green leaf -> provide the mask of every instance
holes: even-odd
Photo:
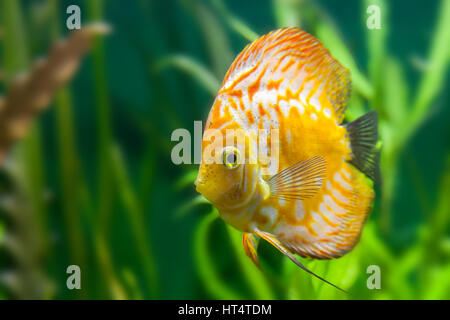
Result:
[[[367,99],[372,99],[374,92],[374,90],[371,84],[363,73],[358,68],[355,61],[339,35],[331,24],[325,21],[319,21],[316,27],[316,34],[317,36],[327,49],[329,49],[333,57],[337,59],[342,65],[350,70],[352,79],[352,84],[355,90],[359,92],[364,97]]]
[[[224,17],[225,21],[231,29],[241,36],[249,41],[253,41],[258,38],[258,34],[251,29],[245,22],[230,12],[222,0],[210,0],[219,13]]]
[[[181,217],[187,213],[194,208],[201,204],[209,204],[210,202],[205,198],[201,195],[199,195],[194,198],[190,200],[190,201],[183,205],[176,211],[175,216],[176,217],[178,218]]]
[[[0,247],[1,247],[3,243],[3,239],[5,234],[5,227],[3,221],[0,221]]]
[[[409,90],[407,80],[401,65],[400,62],[393,58],[386,59],[383,74],[384,74],[382,82],[384,98],[383,109],[387,116],[387,121],[394,125],[400,125],[408,117],[407,113]]]
[[[209,236],[209,232],[213,223],[218,217],[218,212],[214,209],[212,213],[205,215],[198,224],[194,233],[194,256],[196,263],[198,273],[205,287],[214,298],[219,299],[225,299],[229,300],[244,299],[241,295],[228,287],[222,276],[217,273],[217,269],[214,264],[211,258],[208,245],[210,241]]]
[[[116,185],[119,191],[119,195],[126,210],[126,216],[129,220],[132,228],[136,247],[143,266],[144,266],[146,279],[151,296],[156,297],[159,293],[159,287],[155,260],[152,254],[153,250],[150,246],[145,226],[144,214],[142,210],[140,202],[136,194],[130,181],[123,157],[120,150],[116,145],[110,151],[112,166]]]
[[[362,3],[365,12],[369,6],[374,5],[380,8],[380,18],[381,22],[380,29],[369,29],[366,24],[366,19],[368,18],[368,14],[364,14],[364,28],[366,31],[368,55],[368,66],[369,74],[372,84],[377,87],[381,84],[381,78],[386,67],[384,67],[386,50],[385,48],[387,35],[388,35],[389,29],[388,21],[389,9],[388,3],[384,0],[366,0]]]
[[[202,33],[205,46],[212,64],[212,70],[216,77],[221,78],[224,76],[233,59],[234,54],[232,52],[227,33],[223,26],[214,14],[209,6],[206,5],[203,1],[195,0],[181,0],[181,3],[184,4],[185,8],[191,12],[195,20],[199,25]]]
[[[197,170],[191,170],[193,171],[189,171],[184,174],[176,181],[174,186],[175,190],[179,191],[193,184],[196,178],[198,173]]]
[[[200,63],[189,57],[184,55],[173,55],[163,59],[156,64],[156,70],[160,71],[166,68],[171,67],[177,69],[186,73],[194,79],[205,89],[212,95],[216,95],[218,91],[220,84],[216,77],[205,67],[200,64]]]
[[[431,46],[428,57],[429,68],[426,69],[421,79],[414,102],[411,116],[408,122],[409,129],[405,138],[408,138],[422,122],[426,116],[426,113],[430,108],[433,101],[442,88],[444,81],[444,77],[447,72],[450,61],[450,10],[450,1],[442,0],[441,5],[438,11],[438,17],[436,27],[431,42]]]

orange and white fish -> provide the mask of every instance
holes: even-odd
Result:
[[[373,184],[380,182],[379,167],[379,154],[376,148],[378,119],[375,110],[352,122],[342,124],[351,89],[350,73],[334,59],[319,41],[309,34],[296,28],[283,28],[263,36],[248,45],[236,58],[227,73],[207,119],[202,145],[202,161],[196,181],[196,189],[215,206],[225,221],[243,232],[243,243],[246,254],[258,265],[256,235],[273,245],[303,269],[329,284],[334,285],[308,270],[292,254],[318,259],[328,259],[340,257],[351,250],[359,240],[362,228],[370,211],[374,197]],[[261,129],[278,129],[278,171],[270,175],[263,170],[267,165],[258,161],[252,163],[248,161],[255,151],[249,143]],[[233,139],[226,139],[229,129],[240,129],[245,135],[244,149]],[[216,142],[207,132],[221,134],[223,147],[216,152],[204,152]],[[267,144],[268,154],[273,152],[271,145]]]

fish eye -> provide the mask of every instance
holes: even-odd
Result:
[[[233,169],[237,168],[240,164],[240,154],[238,150],[234,147],[225,147],[223,151],[223,162],[224,166],[228,169]]]

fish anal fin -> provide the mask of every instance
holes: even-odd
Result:
[[[255,233],[260,237],[268,242],[276,248],[286,256],[292,261],[299,267],[310,274],[322,281],[330,285],[343,292],[347,293],[346,291],[342,289],[321,277],[316,274],[310,270],[306,268],[303,264],[299,262],[289,250],[283,246],[281,242],[273,235],[267,232],[256,230]]]
[[[254,263],[259,269],[260,267],[259,260],[257,254],[258,238],[256,238],[254,234],[248,233],[243,233],[243,239],[242,237],[244,250],[246,254]]]
[[[305,161],[301,161],[291,166],[286,168],[270,178],[268,182],[270,188],[271,196],[286,199],[297,199],[304,200],[312,197],[321,189],[326,173],[326,162],[321,156],[315,156]]]
[[[369,112],[357,119],[345,125],[349,135],[352,152],[352,158],[350,162],[352,164],[377,184],[381,186],[381,177],[379,163],[379,151],[376,146],[378,138],[378,116],[375,110]]]

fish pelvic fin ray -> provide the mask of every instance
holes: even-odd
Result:
[[[246,254],[254,263],[259,269],[260,267],[259,261],[258,257],[257,252],[258,243],[259,239],[254,235],[250,233],[243,233],[243,239],[242,237],[244,250]]]
[[[308,273],[312,275],[322,281],[328,284],[345,293],[349,293],[348,292],[328,281],[316,274],[307,268],[295,258],[293,254],[287,249],[283,246],[281,242],[273,235],[267,232],[256,230],[255,233],[260,237],[268,242],[281,252],[297,265],[299,267]]]
[[[319,156],[315,156],[305,161],[301,161],[281,171],[269,179],[268,182],[270,189],[271,197],[274,197],[288,199],[299,199],[301,200],[311,198],[319,191],[323,184],[323,181],[326,175],[326,164],[325,159]]]
[[[381,186],[381,178],[379,161],[380,157],[380,153],[376,146],[378,138],[378,113],[374,110],[369,112],[357,119],[345,125],[349,135],[352,153],[352,158],[350,162],[352,164],[377,184]]]

